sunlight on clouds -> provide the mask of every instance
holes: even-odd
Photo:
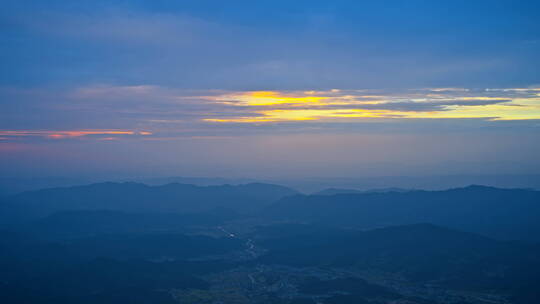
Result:
[[[289,104],[293,105],[297,104],[314,103],[318,103],[328,98],[329,97],[317,96],[313,96],[314,91],[303,92],[302,95],[290,94],[272,91],[253,91],[255,92],[250,92],[230,94],[215,97],[215,101],[229,102],[233,102],[240,105],[255,106],[265,106],[283,104]]]
[[[401,119],[450,119],[473,118],[493,120],[511,120],[540,119],[540,101],[537,88],[525,89],[520,88],[475,90],[455,88],[417,89],[413,93],[387,92],[380,91],[370,94],[364,90],[342,90],[291,92],[261,91],[230,93],[212,97],[213,101],[228,105],[230,112],[226,117],[202,118],[208,122],[235,123],[266,123],[273,122],[354,119],[372,118]],[[234,116],[237,107],[242,107],[243,112],[247,109],[251,111],[250,115],[243,115],[241,110]]]
[[[261,116],[251,117],[245,117],[222,119],[205,119],[205,121],[214,122],[231,122],[246,123],[255,122],[253,123],[262,122],[298,121],[329,119],[336,118],[381,118],[392,114],[387,111],[371,111],[355,109],[347,109],[325,110],[324,109],[300,110],[290,109],[292,110],[272,110],[260,112]]]
[[[450,111],[439,114],[447,118],[491,118],[494,120],[517,120],[540,119],[540,98],[538,99],[532,99],[524,100],[516,99],[513,103],[505,104],[499,104],[487,105],[480,107],[452,106]]]

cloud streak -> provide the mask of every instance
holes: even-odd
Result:
[[[217,103],[228,105],[229,111],[233,113],[237,110],[238,116],[203,118],[207,122],[254,123],[315,120],[325,120],[382,118],[417,119],[427,118],[436,119],[471,118],[505,120],[540,119],[540,97],[536,88],[485,89],[475,90],[456,88],[437,88],[433,89],[405,90],[406,91],[363,90],[296,91],[261,91],[229,93],[209,98]],[[259,115],[242,115],[241,111],[251,111]]]
[[[57,139],[87,138],[105,140],[132,138],[157,138],[170,140],[190,137],[205,138],[209,136],[234,136],[258,133],[274,133],[278,128],[284,132],[304,130],[302,124],[309,130],[331,130],[333,125],[345,124],[350,125],[376,122],[383,123],[427,120],[435,122],[439,120],[459,122],[464,119],[483,121],[521,120],[535,124],[534,120],[540,119],[540,97],[538,88],[475,89],[464,88],[381,89],[282,91],[189,90],[153,85],[102,85],[81,86],[65,89],[0,89],[0,94],[7,100],[18,100],[17,107],[8,105],[0,115],[0,137],[3,141],[26,138]],[[36,111],[50,120],[37,119]]]
[[[113,140],[117,138],[111,136],[132,136],[136,135],[145,136],[152,135],[152,132],[142,131],[114,130],[65,130],[61,131],[43,130],[0,130],[0,137],[7,140],[12,138],[31,137],[38,137],[50,139],[56,139],[77,138],[91,136],[95,136],[100,139],[105,140]]]

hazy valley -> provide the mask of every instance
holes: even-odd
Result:
[[[305,195],[286,187],[264,184],[198,186],[185,184],[153,186],[137,183],[103,183],[84,186],[38,190],[4,197],[1,204],[2,230],[0,262],[3,270],[1,294],[11,303],[277,303],[532,303],[539,298],[540,243],[538,238],[540,227],[540,192],[532,190],[506,189],[478,186],[438,191],[391,189],[372,191],[330,190],[314,195]]]

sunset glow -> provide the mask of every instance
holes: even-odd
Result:
[[[4,73],[0,73],[0,166],[5,175],[62,175],[62,171],[105,171],[123,174],[223,176],[233,174],[244,177],[256,175],[303,176],[356,174],[397,175],[467,172],[489,174],[496,171],[536,173],[540,168],[540,60],[539,1],[371,1],[219,1],[197,0],[171,1],[35,1],[9,1],[0,13],[2,39],[0,60]]]
[[[0,136],[5,136],[5,138],[22,137],[42,137],[51,139],[55,139],[74,138],[87,136],[94,135],[100,136],[101,135],[134,135],[138,134],[143,135],[151,135],[151,132],[140,132],[120,130],[92,130],[60,131],[38,130],[0,130]]]
[[[216,101],[235,104],[239,105],[256,106],[288,105],[292,106],[313,103],[319,103],[329,98],[328,97],[320,96],[313,96],[309,93],[291,94],[273,91],[255,91],[253,92],[242,92],[222,95],[215,98]]]
[[[287,92],[283,93],[264,91],[225,94],[211,99],[217,102],[226,102],[232,114],[236,107],[246,108],[254,113],[247,116],[238,115],[230,117],[208,118],[202,119],[207,122],[236,123],[256,123],[294,121],[332,120],[374,118],[397,119],[455,119],[472,118],[494,120],[509,120],[540,119],[540,99],[535,88],[528,89],[484,90],[479,90],[472,92],[466,89],[432,89],[418,90],[414,93],[406,92],[387,94],[380,92],[376,95],[365,95],[365,91],[344,91],[334,90],[323,92]],[[517,94],[508,94],[508,92],[520,92]]]

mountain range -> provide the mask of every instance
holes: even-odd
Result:
[[[298,195],[286,197],[268,207],[265,211],[265,216],[275,219],[368,229],[387,226],[421,223],[429,223],[477,233],[496,238],[511,240],[519,239],[523,240],[540,241],[540,192],[526,189],[503,189],[481,186],[469,186],[469,187],[438,191],[424,191],[357,193],[348,193],[329,195]]]

